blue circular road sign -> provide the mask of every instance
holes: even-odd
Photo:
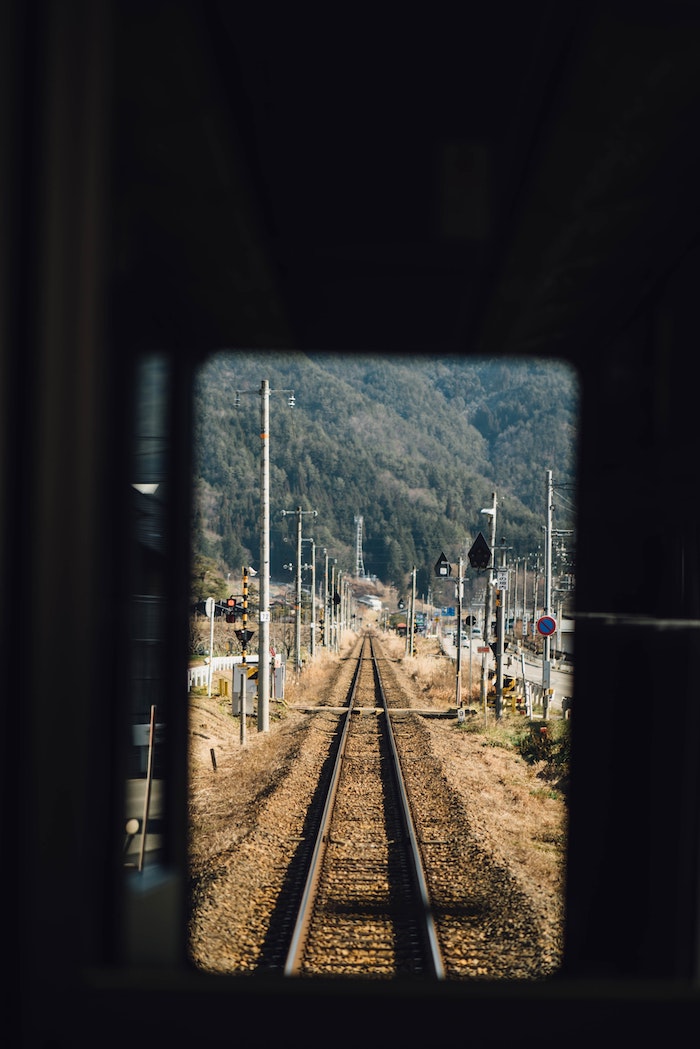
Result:
[[[548,615],[546,615],[539,618],[536,625],[538,632],[544,636],[548,636],[556,632],[557,626],[555,619]]]

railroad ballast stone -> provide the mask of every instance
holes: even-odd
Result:
[[[231,739],[226,747],[227,763],[219,762],[216,774],[194,747],[190,757],[191,889],[189,946],[192,963],[208,972],[247,974],[273,969],[279,964],[269,943],[271,915],[304,829],[304,819],[328,753],[329,737],[338,716],[328,709],[344,704],[352,675],[352,659],[341,658],[329,666],[328,686],[310,700],[304,696],[305,712],[288,709],[266,734],[251,733],[246,747],[236,746],[239,719],[230,717]],[[448,979],[543,979],[555,973],[561,961],[563,930],[563,848],[551,856],[515,849],[489,825],[495,801],[483,787],[483,769],[470,770],[470,750],[482,761],[481,745],[468,735],[455,732],[454,722],[403,714],[393,719],[395,733],[407,736],[401,746],[411,748],[403,763],[409,780],[415,821],[427,867],[446,872],[434,901],[440,920],[440,936],[449,947]],[[388,702],[404,709],[425,707],[425,697],[404,667],[400,656],[387,657],[382,666]],[[493,795],[509,801],[498,771],[494,774]],[[386,968],[377,960],[378,974],[386,976]],[[197,710],[197,730],[202,728],[201,709]],[[558,814],[562,831],[566,814]],[[528,775],[520,764],[519,776]]]

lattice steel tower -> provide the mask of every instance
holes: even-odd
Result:
[[[354,519],[356,528],[356,561],[355,576],[358,578],[365,578],[365,570],[363,561],[362,542],[363,516],[357,514]]]

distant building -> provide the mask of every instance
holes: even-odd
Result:
[[[556,650],[564,655],[573,657],[574,653],[574,620],[562,618],[561,622],[556,633]]]
[[[365,595],[357,598],[357,603],[365,605],[375,611],[381,611],[383,606],[380,598],[374,595]]]

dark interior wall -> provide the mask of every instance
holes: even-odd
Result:
[[[582,363],[583,387],[580,438],[577,569],[576,691],[586,705],[576,713],[573,761],[577,769],[571,802],[571,846],[568,869],[568,962],[573,972],[678,979],[695,971],[697,938],[698,845],[697,828],[700,785],[693,750],[700,726],[692,685],[698,653],[698,509],[693,494],[697,431],[693,410],[686,410],[689,349],[697,339],[697,319],[690,292],[700,276],[698,252],[692,252],[646,297],[629,323]]]
[[[8,4],[1,56],[0,254],[2,557],[5,658],[20,668],[21,685],[8,687],[3,748],[3,814],[21,1005],[27,1046],[153,1044],[160,1037],[229,1037],[246,1010],[260,1016],[259,1044],[282,1041],[301,1028],[310,1043],[326,1044],[328,1028],[309,1024],[314,1009],[326,1020],[350,1007],[344,1036],[378,1041],[383,1034],[412,1045],[434,1033],[436,1008],[452,1039],[472,1040],[476,1031],[500,1045],[535,1029],[541,1044],[560,1044],[563,1023],[588,1036],[668,1035],[668,1005],[675,1024],[697,1006],[698,800],[696,691],[698,532],[693,486],[698,450],[691,369],[696,337],[696,201],[698,82],[693,5],[603,5],[558,21],[548,4],[540,28],[547,73],[512,82],[533,87],[519,111],[521,135],[497,140],[515,175],[491,240],[456,244],[425,236],[425,206],[410,238],[399,223],[384,223],[367,174],[363,238],[334,237],[309,188],[269,174],[262,161],[290,132],[265,123],[266,148],[253,158],[239,88],[225,76],[211,29],[232,25],[225,5],[73,3]],[[125,961],[124,926],[129,914],[120,879],[121,743],[126,722],[132,557],[129,491],[135,361],[156,349],[169,360],[167,604],[162,685],[175,695],[183,679],[187,598],[191,376],[202,355],[221,346],[323,348],[404,352],[433,317],[441,321],[435,345],[469,353],[561,355],[577,366],[582,381],[577,582],[577,666],[566,967],[561,980],[543,987],[296,989],[202,980],[184,966],[185,850],[185,717],[175,706],[169,740],[168,880],[153,928],[163,948],[156,964]],[[460,127],[457,103],[445,133],[479,169],[476,126]],[[252,51],[238,70],[248,88],[256,69]],[[411,166],[402,158],[380,181],[400,178]],[[385,164],[397,156],[373,131]],[[413,142],[414,152],[437,148],[430,138]],[[561,1020],[543,1030],[542,1012]],[[353,179],[334,192],[358,192]],[[370,1004],[379,1018],[367,1034]]]

